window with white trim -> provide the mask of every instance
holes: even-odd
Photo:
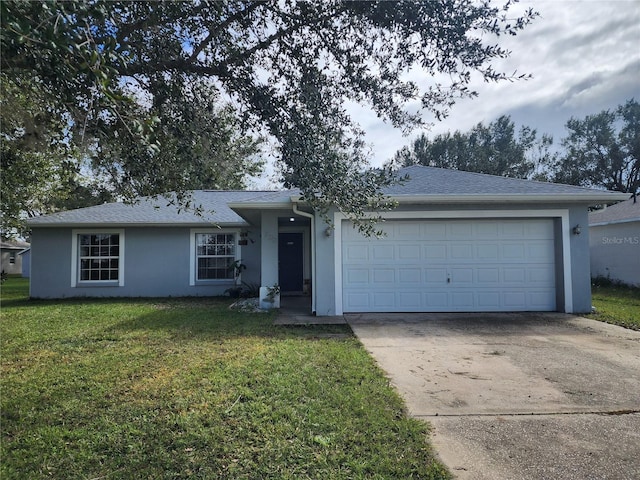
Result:
[[[196,280],[234,280],[234,272],[232,265],[236,259],[236,239],[234,233],[195,233],[195,246]]]
[[[121,268],[121,235],[118,233],[80,233],[77,235],[78,267],[78,282],[120,282]]]

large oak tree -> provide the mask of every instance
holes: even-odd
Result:
[[[561,141],[565,151],[553,166],[554,181],[584,186],[598,187],[621,192],[638,193],[640,189],[640,104],[634,98],[612,110],[606,110],[581,118],[571,118],[566,124],[568,135]]]
[[[539,173],[541,168],[546,168],[555,159],[555,155],[551,150],[553,139],[547,135],[538,136],[537,130],[523,125],[517,132],[515,125],[509,116],[504,115],[486,125],[480,122],[467,132],[456,131],[452,133],[439,134],[430,139],[423,133],[408,146],[404,147],[395,154],[393,162],[404,166],[416,164],[523,179],[533,178]]]
[[[74,143],[90,138],[102,141],[116,129],[127,133],[148,150],[148,154],[120,160],[134,172],[149,169],[149,162],[160,162],[161,145],[156,137],[159,118],[149,106],[189,93],[191,83],[203,84],[232,101],[245,129],[264,132],[275,138],[284,184],[300,187],[305,198],[322,213],[332,204],[353,217],[359,217],[366,208],[378,209],[388,206],[379,189],[393,180],[389,171],[369,171],[360,128],[347,114],[346,102],[364,103],[393,126],[409,129],[425,122],[425,115],[442,118],[457,99],[477,95],[468,86],[475,75],[494,82],[513,77],[493,69],[492,62],[510,53],[498,45],[499,35],[515,35],[537,15],[529,9],[514,15],[510,0],[501,5],[486,1],[455,0],[378,2],[320,1],[223,1],[171,2],[56,1],[32,2],[8,0],[2,2],[1,64],[3,73],[13,82],[27,81],[38,89],[72,126]],[[420,84],[409,79],[417,69],[429,80]],[[181,188],[168,177],[162,188]],[[128,187],[122,182],[115,187]]]

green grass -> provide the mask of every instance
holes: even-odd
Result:
[[[588,315],[588,317],[594,319],[636,330],[640,330],[640,288],[634,288],[621,285],[595,283],[592,287],[592,302],[596,310],[595,313]]]
[[[402,401],[347,327],[273,327],[271,314],[251,314],[228,311],[226,300],[212,299],[30,301],[27,297],[27,282],[22,279],[10,279],[2,285],[1,338],[1,478],[113,479],[142,478],[273,479],[426,479],[451,478],[443,466],[435,461],[428,440],[428,426],[418,420],[407,418]]]

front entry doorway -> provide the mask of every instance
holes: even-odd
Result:
[[[303,292],[303,233],[299,232],[292,232],[290,233],[279,233],[278,255],[279,261],[279,284],[282,292]]]

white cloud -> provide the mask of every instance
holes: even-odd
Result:
[[[537,128],[539,132],[552,133],[557,140],[564,135],[563,126],[571,116],[580,117],[616,106],[633,97],[640,98],[640,2],[635,0],[564,1],[536,1],[522,2],[518,8],[532,7],[542,15],[517,37],[500,37],[499,42],[513,53],[510,57],[495,63],[496,67],[506,72],[531,73],[533,78],[526,81],[491,83],[477,83],[472,86],[481,94],[475,99],[461,101],[455,105],[447,119],[433,126],[431,134],[457,130],[466,130],[481,121],[487,123],[504,114],[511,115],[514,122]],[[400,131],[378,119],[368,108],[350,106],[350,111],[367,133],[367,141],[373,145],[373,165],[380,165],[420,132],[414,132],[410,138],[404,137]]]

